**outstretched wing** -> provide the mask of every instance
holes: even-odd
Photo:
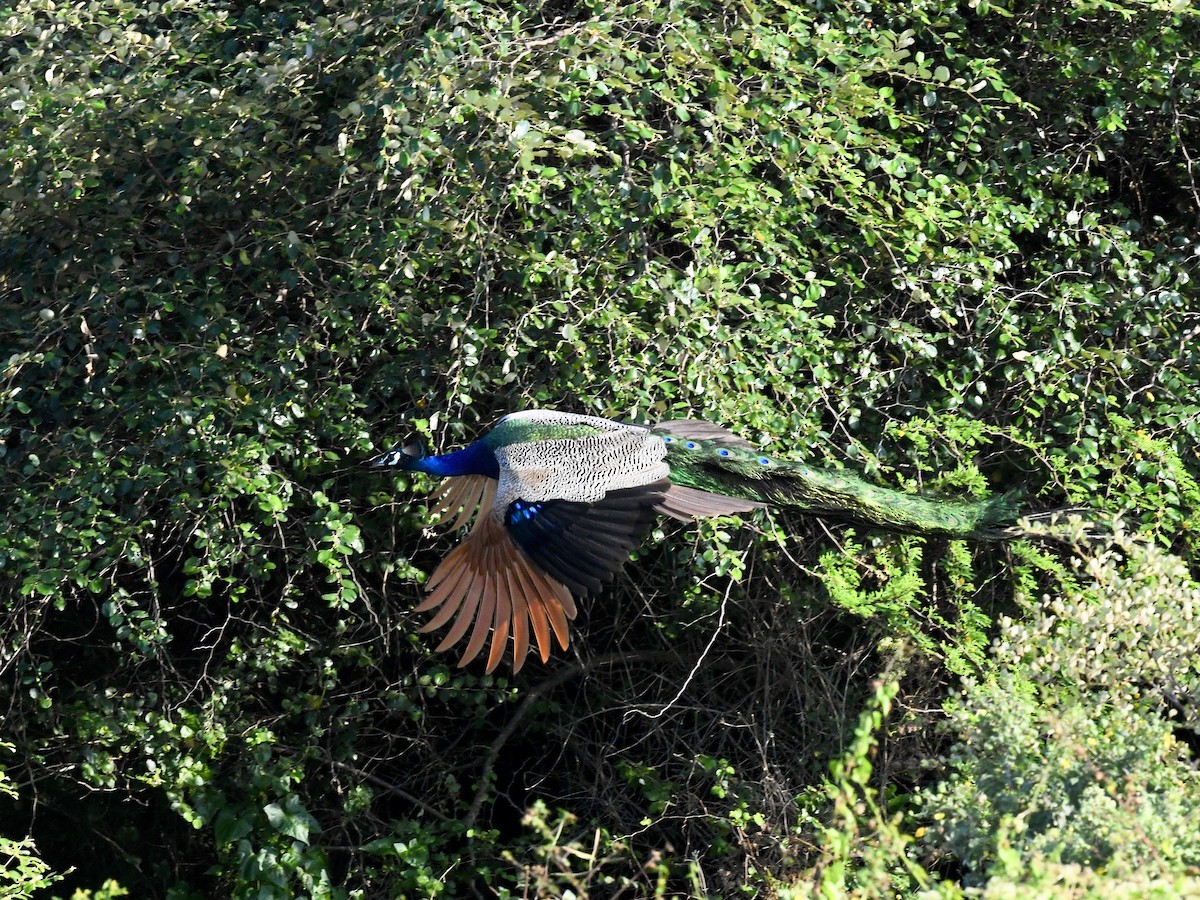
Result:
[[[641,544],[657,518],[656,507],[662,500],[669,483],[665,479],[643,486],[613,491],[597,502],[590,504],[558,500],[533,501],[514,500],[505,513],[505,524],[515,543],[543,572],[567,587],[573,595],[581,597],[598,592],[614,577],[634,549]]]
[[[585,438],[538,441],[497,449],[501,476],[494,494],[480,484],[447,489],[439,506],[445,519],[462,509],[458,521],[486,498],[493,505],[480,513],[469,536],[448,555],[429,580],[429,595],[417,610],[438,612],[421,630],[425,632],[453,623],[437,650],[446,650],[470,633],[458,665],[465,665],[480,653],[491,635],[487,672],[498,666],[510,633],[513,639],[514,671],[520,670],[530,646],[530,630],[543,662],[549,658],[552,633],[564,650],[569,644],[568,622],[577,616],[575,600],[596,592],[611,580],[652,527],[669,486],[662,442],[644,429],[633,427]]]
[[[420,630],[426,633],[453,622],[437,651],[447,650],[471,632],[458,665],[464,666],[480,653],[492,634],[486,669],[489,673],[499,664],[510,632],[513,638],[514,672],[519,671],[529,650],[531,630],[544,663],[551,652],[551,632],[564,650],[569,644],[568,622],[577,616],[575,600],[596,592],[610,581],[653,526],[667,484],[665,480],[646,486],[615,491],[593,504],[551,500],[529,501],[519,499],[480,515],[471,534],[444,559],[428,583],[429,595],[416,611],[438,611]]]

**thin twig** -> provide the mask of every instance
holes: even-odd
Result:
[[[662,717],[676,704],[686,691],[703,664],[724,626],[728,601],[735,582],[730,581],[720,604],[717,627],[713,631],[705,648],[695,662],[691,670],[676,694],[668,703],[662,705],[656,713],[650,713],[637,707],[626,713],[625,718],[626,723],[631,715],[638,714],[650,719],[657,719]]]
[[[364,779],[412,803],[423,811],[444,823],[451,823],[452,819],[404,789],[385,780],[371,773],[336,760],[330,760],[334,766],[356,776]]]
[[[660,659],[676,659],[677,653],[663,651],[641,653],[615,653],[573,662],[556,672],[528,691],[511,718],[491,744],[481,766],[478,786],[464,822],[466,828],[471,828],[477,819],[487,796],[490,777],[500,753],[507,742],[514,734],[537,700],[576,676],[597,668],[630,661],[652,661]]]

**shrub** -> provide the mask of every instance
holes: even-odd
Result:
[[[1170,878],[1200,864],[1200,774],[1186,740],[1195,746],[1200,710],[1200,590],[1182,560],[1119,529],[1109,547],[1084,555],[1081,567],[1089,582],[1065,582],[1060,595],[1024,600],[1025,617],[1005,620],[993,650],[994,674],[969,681],[947,711],[959,738],[949,757],[949,777],[924,794],[923,807],[932,818],[939,846],[955,856],[976,884],[990,877],[1015,880],[1036,860],[1089,867],[1117,877]]]

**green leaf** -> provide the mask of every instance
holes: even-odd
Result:
[[[310,833],[319,833],[321,829],[316,821],[304,808],[296,795],[290,795],[282,805],[277,803],[268,804],[263,809],[271,826],[277,831],[303,843],[309,843]]]

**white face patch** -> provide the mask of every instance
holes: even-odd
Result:
[[[404,455],[402,450],[394,450],[386,453],[377,460],[375,464],[378,467],[393,467],[397,465],[400,460]]]

